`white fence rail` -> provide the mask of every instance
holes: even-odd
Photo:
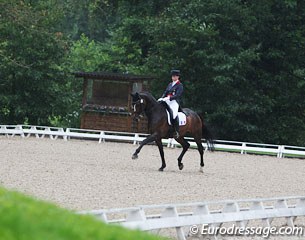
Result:
[[[18,135],[24,138],[31,136],[36,136],[36,138],[41,138],[48,137],[54,140],[60,137],[66,141],[72,138],[83,139],[94,139],[99,141],[99,143],[104,142],[107,140],[112,141],[122,141],[129,142],[136,144],[144,140],[147,134],[106,131],[70,128],[60,128],[44,126],[14,125],[0,125],[0,135],[4,135],[10,137]],[[283,145],[261,144],[257,143],[240,142],[216,140],[215,145],[216,150],[240,152],[242,154],[250,153],[267,154],[275,155],[280,158],[287,156],[296,157],[305,157],[305,147],[302,147]],[[174,147],[181,145],[173,139],[164,139],[162,143],[170,147]],[[192,147],[196,147],[196,143],[192,141],[192,138],[188,138],[189,141]],[[206,143],[204,141],[202,146],[206,147]]]
[[[145,231],[151,231],[157,235],[161,229],[175,228],[178,240],[185,240],[194,233],[189,232],[191,226],[197,225],[200,234],[200,229],[203,224],[208,225],[213,228],[220,227],[225,223],[235,223],[238,227],[246,228],[249,223],[254,220],[258,221],[265,227],[271,227],[272,221],[276,218],[284,218],[287,226],[291,227],[295,226],[296,217],[305,217],[305,196],[300,197],[290,197],[263,199],[231,200],[211,202],[204,202],[184,204],[154,205],[146,205],[137,207],[121,209],[97,210],[80,212],[80,214],[89,214],[93,215],[107,223],[116,223],[128,228],[135,229],[139,229]]]

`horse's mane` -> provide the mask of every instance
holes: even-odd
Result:
[[[139,95],[141,96],[145,96],[150,99],[154,101],[156,101],[156,100],[153,95],[149,92],[147,91],[142,91],[144,92],[140,92]]]

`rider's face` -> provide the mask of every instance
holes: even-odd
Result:
[[[172,81],[176,81],[179,80],[179,76],[173,75],[172,77]]]

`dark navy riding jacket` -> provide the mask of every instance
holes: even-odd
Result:
[[[170,100],[175,100],[179,103],[180,102],[183,91],[183,84],[179,81],[173,86],[172,87],[172,82],[170,83],[169,84],[166,89],[162,96],[162,98],[169,96],[170,98]]]

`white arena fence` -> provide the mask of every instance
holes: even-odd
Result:
[[[295,227],[296,217],[305,217],[305,196],[300,197],[289,197],[262,199],[232,200],[209,202],[203,202],[180,204],[156,205],[145,205],[136,207],[119,209],[97,210],[78,212],[81,214],[90,214],[107,223],[118,224],[131,229],[137,229],[145,231],[149,231],[155,234],[159,234],[162,229],[172,229],[176,230],[178,240],[184,240],[191,236],[195,233],[200,234],[202,231],[203,224],[211,228],[220,228],[228,223],[235,224],[234,226],[245,229],[255,222],[255,226],[273,227],[279,222],[273,220],[278,218],[281,226]],[[305,228],[303,227],[303,233],[305,236]],[[194,228],[199,231],[194,232]]]
[[[0,125],[0,135],[4,135],[10,137],[18,135],[24,138],[32,136],[36,136],[36,138],[41,138],[48,137],[54,140],[55,139],[61,138],[66,141],[72,138],[79,139],[90,139],[97,140],[101,143],[107,141],[116,141],[129,142],[134,144],[138,144],[148,136],[148,134],[107,131],[71,128],[62,128],[43,126],[21,125]],[[305,147],[292,146],[286,145],[278,145],[231,141],[215,140],[215,150],[238,152],[242,154],[250,153],[261,154],[268,154],[277,156],[278,158],[287,157],[296,157],[305,158]],[[173,148],[179,146],[181,145],[173,139],[163,139],[163,144]],[[196,147],[196,144],[192,138],[187,138],[191,145],[191,147]],[[203,145],[206,149],[207,145],[204,141]]]

